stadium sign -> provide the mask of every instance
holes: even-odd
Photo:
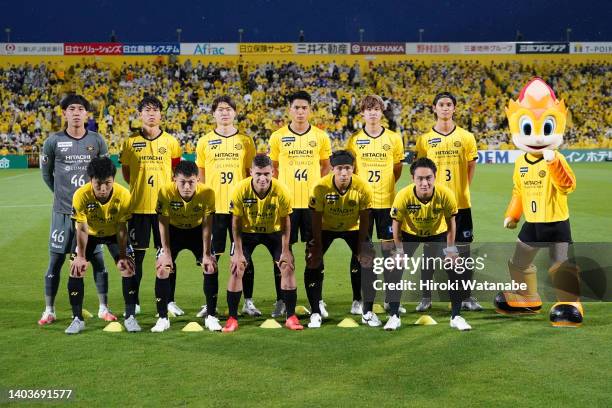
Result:
[[[572,163],[581,162],[599,162],[612,161],[612,150],[604,149],[600,149],[582,150],[584,149],[568,150],[559,150],[565,157],[567,161]],[[491,164],[503,164],[514,163],[516,159],[525,154],[525,152],[518,150],[478,150],[478,156],[477,163],[482,164],[486,163]]]
[[[28,160],[26,155],[8,155],[6,156],[0,156],[0,170],[20,168],[28,168]]]
[[[283,55],[294,54],[294,43],[240,43],[238,48],[239,54],[252,55]]]
[[[333,55],[350,54],[350,43],[297,43],[296,46],[296,54],[324,55]]]
[[[208,56],[221,55],[238,55],[238,48],[236,43],[180,43],[180,55],[204,55]]]
[[[406,54],[406,43],[351,43],[350,50],[351,54],[367,55],[376,54]]]
[[[462,54],[461,43],[406,43],[406,54],[420,54],[424,55],[431,54]]]
[[[138,43],[136,44],[123,44],[123,55],[180,55],[180,43]]]
[[[64,43],[64,55],[123,55],[123,43]]]
[[[476,43],[461,43],[461,53],[466,54],[515,54],[515,43],[511,42],[480,42]]]
[[[63,55],[64,52],[63,43],[5,43],[0,46],[0,55]]]
[[[612,54],[612,42],[588,42],[584,43],[572,42],[570,45],[570,53],[575,54]]]
[[[533,42],[535,43],[516,43],[516,54],[565,54],[569,53],[569,43],[545,43],[543,42],[539,43]]]

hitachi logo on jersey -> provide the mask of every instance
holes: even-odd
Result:
[[[331,214],[340,215],[344,215],[352,213],[355,210],[348,208],[336,208],[332,207],[328,209]]]
[[[281,142],[285,143],[286,142],[293,142],[295,141],[295,137],[282,137],[281,140]]]
[[[385,153],[363,153],[361,156],[364,158],[383,158],[387,156],[387,154]]]
[[[358,139],[356,142],[357,145],[365,145],[370,144],[370,140],[366,139]]]
[[[437,156],[452,155],[458,155],[460,151],[456,150],[440,150],[435,152]]]
[[[73,146],[73,142],[71,141],[67,141],[69,142],[59,142],[57,143],[57,147],[62,148],[68,147],[72,147]]]
[[[141,156],[139,157],[139,161],[163,161],[163,156],[158,156],[148,155],[144,155],[146,156]]]
[[[147,142],[134,142],[132,145],[133,148],[143,148],[147,146]]]
[[[307,149],[296,149],[292,150],[289,150],[288,153],[290,155],[311,155],[315,152],[313,150]]]
[[[215,153],[214,157],[217,158],[239,158],[239,154],[237,153]]]
[[[210,140],[208,141],[208,145],[217,145],[222,143],[222,140],[220,139],[213,139],[215,140]]]
[[[65,156],[65,160],[91,160],[91,155],[87,155],[89,154],[85,155],[71,155]]]
[[[433,145],[435,145],[441,142],[443,140],[440,138],[433,138],[428,141],[428,144]]]

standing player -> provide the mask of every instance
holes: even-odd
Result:
[[[77,243],[75,257],[71,265],[71,270],[68,286],[69,298],[74,318],[64,333],[71,334],[77,334],[84,329],[85,323],[82,314],[82,306],[84,295],[83,277],[89,261],[92,257],[98,245],[106,244],[117,265],[122,277],[122,284],[125,303],[125,327],[128,332],[142,331],[135,318],[135,310],[136,300],[135,296],[136,284],[133,260],[128,255],[128,235],[126,223],[131,216],[130,203],[130,193],[125,187],[114,183],[116,168],[111,159],[107,157],[93,159],[86,168],[90,181],[75,192],[73,199],[73,216],[76,222],[76,237]]]
[[[212,331],[220,331],[221,327],[216,316],[216,309],[218,286],[218,277],[215,258],[211,254],[211,241],[212,215],[215,210],[215,198],[213,190],[198,182],[198,169],[195,163],[191,161],[181,161],[174,169],[174,183],[166,184],[159,192],[157,208],[162,246],[156,263],[157,275],[155,288],[158,314],[159,318],[155,326],[150,331],[155,332],[162,332],[168,330],[170,326],[168,315],[169,276],[179,252],[184,249],[188,249],[194,254],[197,264],[201,264],[204,276],[203,290],[206,298],[208,315],[205,320],[205,326]]]
[[[475,172],[477,156],[477,147],[473,134],[455,124],[453,117],[456,107],[456,99],[450,92],[443,92],[435,95],[432,108],[437,120],[431,131],[418,137],[416,145],[416,158],[427,157],[434,161],[438,170],[437,185],[445,186],[454,192],[458,207],[458,213],[456,217],[456,235],[455,240],[461,257],[470,257],[470,244],[473,240],[473,226],[471,213],[470,186]],[[483,308],[472,296],[468,289],[467,296],[462,305],[463,310],[479,311]],[[422,299],[416,310],[420,312],[428,310],[431,306],[431,291],[423,291]],[[471,267],[467,272],[467,279],[472,280],[473,270]],[[422,280],[431,280],[433,276],[423,275]]]
[[[332,173],[325,176],[315,186],[309,202],[312,212],[312,228],[313,240],[308,245],[304,280],[307,294],[312,311],[308,327],[317,328],[321,327],[322,317],[319,304],[322,298],[323,268],[323,256],[335,239],[344,239],[353,254],[361,263],[351,275],[352,284],[354,274],[358,279],[358,291],[361,298],[361,265],[367,265],[367,259],[373,255],[364,253],[365,247],[371,248],[368,235],[373,193],[371,187],[358,176],[353,174],[355,160],[351,153],[345,150],[341,150],[333,153],[331,157]],[[366,298],[363,308],[362,323],[373,327],[380,326],[381,322],[372,310],[373,302]],[[355,288],[353,284],[353,293]]]
[[[240,134],[234,124],[236,113],[236,103],[228,96],[224,95],[214,98],[212,105],[212,110],[216,123],[216,128],[198,140],[196,151],[196,162],[199,169],[199,175],[200,181],[213,190],[215,195],[215,212],[213,216],[212,245],[217,261],[225,251],[228,232],[233,243],[231,228],[231,215],[229,211],[229,200],[237,183],[249,176],[249,168],[255,155],[255,146],[251,137]],[[242,311],[252,316],[258,316],[262,313],[256,308],[253,301],[254,272],[251,265],[243,277],[245,300]],[[203,317],[207,314],[206,304],[196,316]]]
[[[268,156],[256,155],[250,169],[251,177],[241,181],[236,187],[232,195],[230,206],[232,214],[232,231],[234,238],[233,252],[231,257],[230,274],[227,289],[227,297],[229,316],[223,331],[232,332],[238,329],[237,312],[242,290],[242,277],[248,264],[252,262],[252,254],[257,245],[264,244],[281,271],[281,285],[282,299],[286,307],[287,318],[284,326],[291,330],[302,330],[303,328],[295,314],[297,294],[294,266],[294,260],[289,243],[290,237],[290,230],[291,199],[288,191],[280,182],[274,179],[272,162]]]
[[[54,195],[54,199],[49,244],[49,264],[45,277],[45,298],[46,308],[37,324],[42,325],[53,323],[56,319],[54,305],[59,285],[61,269],[64,263],[65,255],[74,251],[75,237],[74,222],[70,217],[74,192],[86,183],[87,165],[94,158],[108,155],[107,146],[102,136],[94,132],[87,131],[85,125],[90,108],[88,102],[83,96],[72,94],[64,98],[60,104],[67,126],[65,130],[51,135],[45,140],[40,160],[43,179]],[[102,248],[98,247],[91,258],[99,300],[98,317],[107,321],[113,321],[117,318],[109,311],[107,303],[108,275],[104,265]]]
[[[433,276],[432,260],[444,256],[453,259],[457,257],[458,251],[455,245],[455,217],[457,213],[457,207],[454,195],[448,188],[440,185],[434,186],[436,175],[436,167],[432,160],[425,158],[418,158],[411,166],[410,170],[414,182],[398,192],[391,210],[391,216],[393,220],[393,235],[397,253],[401,256],[405,253],[408,257],[412,257],[420,243],[424,243],[424,263],[431,272],[429,276]],[[449,284],[456,284],[459,289],[450,289],[449,293],[451,301],[451,314],[450,327],[462,331],[471,329],[470,325],[460,315],[462,300],[466,297],[461,280],[468,279],[451,268],[445,268],[449,279]],[[401,321],[399,313],[399,298],[395,298],[390,304],[390,317],[385,326],[384,330],[395,330],[401,326]],[[401,272],[389,275],[399,283]]]
[[[298,91],[288,97],[290,123],[274,132],[270,138],[270,157],[273,163],[276,177],[288,188],[293,201],[293,212],[291,216],[291,245],[298,241],[298,231],[303,242],[308,242],[312,239],[311,216],[308,206],[309,196],[317,182],[330,171],[331,144],[328,135],[322,130],[312,126],[309,122],[311,111],[311,97],[306,91]],[[277,299],[272,317],[276,317],[284,314],[284,307],[280,295],[280,275],[277,267],[275,270],[275,280],[277,291]],[[328,317],[324,302],[321,299],[320,309],[323,317]]]
[[[139,103],[138,108],[143,125],[141,132],[133,135],[124,141],[120,157],[123,177],[129,183],[133,206],[133,215],[129,223],[130,240],[135,252],[135,261],[136,275],[138,283],[136,295],[137,303],[137,313],[139,309],[139,288],[142,277],[143,263],[146,250],[149,246],[151,230],[153,234],[154,245],[158,250],[161,246],[156,206],[158,194],[161,187],[172,182],[172,170],[181,159],[181,149],[178,141],[160,128],[162,104],[155,96],[145,96]],[[170,291],[168,309],[177,316],[185,313],[174,303],[174,295],[176,280],[176,268],[170,276]]]
[[[371,239],[375,223],[377,237],[381,241],[383,256],[387,257],[393,248],[392,220],[390,216],[390,210],[395,194],[395,184],[401,175],[404,152],[403,142],[400,135],[382,126],[381,121],[384,109],[384,101],[378,95],[367,95],[361,103],[360,109],[365,121],[365,127],[350,137],[347,143],[347,149],[354,155],[356,163],[355,172],[368,182],[373,191],[372,209],[370,213],[369,234]],[[351,314],[362,314],[362,309],[359,295],[360,280],[356,272],[360,266],[354,255],[351,260],[351,278],[354,300],[351,309]],[[388,302],[385,302],[385,309],[389,307]],[[400,312],[405,313],[403,306]]]

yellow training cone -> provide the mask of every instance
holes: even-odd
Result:
[[[310,315],[310,312],[305,306],[299,305],[295,307],[295,313],[299,316],[306,316]]]
[[[200,332],[204,330],[202,326],[199,323],[195,322],[190,322],[181,330],[184,332]]]
[[[437,323],[431,316],[427,315],[422,315],[415,321],[414,325],[436,325]]]
[[[282,328],[282,325],[275,320],[273,319],[266,319],[260,326],[261,328],[270,329],[275,329]]]
[[[379,304],[374,304],[373,307],[372,312],[376,314],[381,314],[385,313],[384,307]]]
[[[121,323],[115,321],[108,324],[103,330],[103,331],[108,332],[120,332],[124,331],[124,329]]]
[[[92,313],[85,309],[82,309],[82,315],[83,317],[88,319],[93,317]]]
[[[348,317],[344,319],[336,326],[344,328],[350,328],[359,327],[358,323],[354,320],[352,318],[348,318]]]

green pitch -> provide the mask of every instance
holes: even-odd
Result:
[[[43,309],[43,274],[46,268],[51,196],[36,170],[10,171],[0,171],[0,253],[2,257],[0,296],[2,303],[0,388],[74,389],[73,406],[400,406],[610,406],[609,397],[612,326],[610,322],[611,306],[606,303],[587,303],[585,324],[580,329],[554,329],[548,324],[547,312],[525,318],[508,318],[495,314],[490,303],[484,303],[486,311],[463,314],[475,330],[463,333],[449,329],[447,304],[435,303],[431,315],[440,323],[436,326],[415,326],[414,303],[408,303],[401,330],[391,333],[369,328],[340,329],[335,325],[347,315],[351,299],[348,273],[349,253],[344,243],[335,243],[327,254],[324,294],[331,315],[321,329],[298,332],[259,329],[264,319],[242,318],[239,332],[228,335],[216,333],[184,333],[179,330],[194,317],[203,301],[201,274],[189,253],[182,253],[178,260],[177,301],[188,315],[171,320],[171,331],[159,335],[148,332],[155,321],[153,251],[148,252],[141,293],[142,313],[138,318],[145,332],[136,334],[102,332],[105,323],[96,318],[87,320],[86,331],[72,338],[63,333],[71,317],[66,291],[67,264],[65,265],[57,301],[58,322],[42,329],[35,324]],[[579,186],[569,200],[574,241],[610,242],[612,193],[611,164],[573,164]],[[476,240],[514,242],[517,232],[502,229],[503,213],[511,193],[511,165],[483,165],[478,167],[472,191]],[[267,316],[274,300],[271,262],[264,248],[258,248],[255,257],[255,302]],[[110,283],[109,304],[118,315],[123,309],[119,274],[107,256]],[[307,305],[303,284],[303,245],[297,245],[298,304]],[[91,270],[87,271],[85,307],[95,315],[98,306]],[[220,262],[220,310],[225,309],[225,286],[227,279],[227,256]],[[408,172],[406,167],[400,185],[407,185]]]

